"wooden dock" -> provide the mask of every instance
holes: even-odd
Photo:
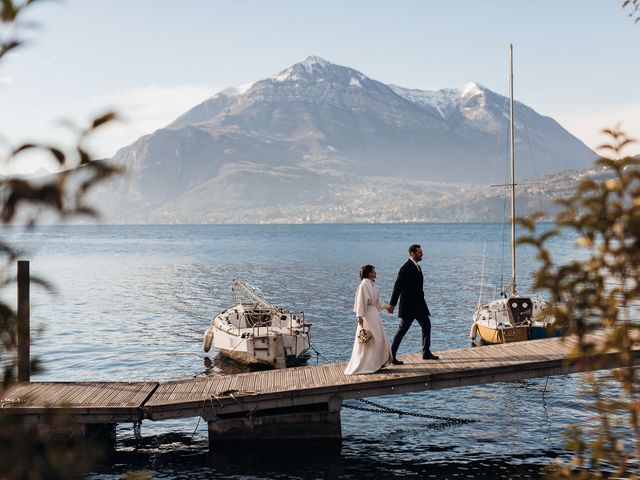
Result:
[[[27,423],[38,423],[39,417],[49,412],[65,414],[71,424],[108,424],[193,417],[201,417],[209,423],[210,442],[254,439],[285,438],[340,438],[340,412],[342,400],[475,385],[621,367],[621,360],[615,352],[581,362],[569,359],[569,353],[575,344],[575,339],[552,338],[532,341],[472,348],[464,348],[437,352],[441,359],[425,361],[418,355],[403,356],[404,365],[390,366],[375,374],[348,376],[343,373],[346,363],[335,363],[159,383],[155,382],[38,382],[13,384],[0,399],[0,415],[20,416]],[[640,350],[634,354],[634,362],[640,365]]]

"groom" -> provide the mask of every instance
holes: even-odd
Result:
[[[431,330],[430,313],[424,297],[423,283],[424,279],[419,263],[424,256],[420,245],[414,244],[409,247],[409,260],[400,268],[387,311],[392,314],[398,301],[400,300],[399,310],[400,324],[391,346],[393,364],[400,365],[404,363],[396,358],[396,353],[403,338],[414,320],[417,320],[421,327],[422,331],[423,359],[430,359],[435,360],[440,358],[430,352],[430,338]]]

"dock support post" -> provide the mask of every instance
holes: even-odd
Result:
[[[0,432],[0,444],[6,441],[14,441],[14,436],[18,431],[26,438],[32,438],[33,442],[41,441],[58,443],[79,444],[90,449],[92,455],[101,458],[106,458],[116,452],[116,423],[78,423],[71,415],[48,412],[34,415],[27,414],[15,416],[11,418],[10,428]]]
[[[212,451],[217,447],[226,447],[239,444],[267,442],[272,440],[301,442],[341,444],[341,431],[340,412],[342,401],[337,397],[332,397],[327,403],[323,403],[261,410],[253,413],[243,412],[237,414],[219,415],[208,422],[209,446]]]
[[[30,282],[29,261],[18,261],[17,286],[17,337],[18,343],[17,348],[18,360],[17,369],[18,367],[17,378],[19,382],[30,382]]]

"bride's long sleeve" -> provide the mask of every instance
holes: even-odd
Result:
[[[380,311],[386,307],[386,305],[382,302],[381,298],[380,291],[381,290],[377,289],[377,296],[375,304],[379,311]]]
[[[363,281],[358,287],[356,293],[354,304],[354,312],[357,317],[364,317],[366,314],[367,304],[371,301],[368,290]]]

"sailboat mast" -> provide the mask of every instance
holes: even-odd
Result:
[[[511,292],[511,296],[516,296],[516,252],[515,245],[516,241],[515,234],[515,154],[515,142],[513,86],[513,49],[512,44],[509,45],[510,63],[509,88],[510,100],[510,140],[511,180],[510,184],[511,188],[511,255],[512,259],[511,266],[512,273]]]

